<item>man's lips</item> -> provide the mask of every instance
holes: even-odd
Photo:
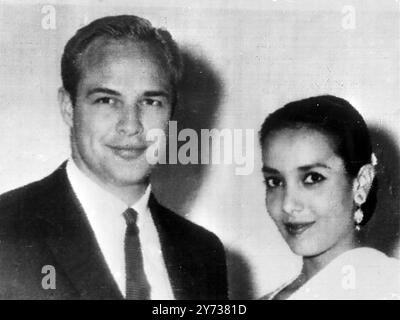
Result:
[[[288,233],[292,235],[300,235],[303,233],[312,226],[315,222],[314,220],[313,222],[309,222],[293,223],[284,223],[285,228]]]
[[[144,145],[108,145],[108,147],[112,150],[114,154],[126,160],[130,160],[135,159],[141,155],[143,154],[147,147]]]

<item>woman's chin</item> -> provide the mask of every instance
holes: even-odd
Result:
[[[306,257],[310,257],[318,255],[319,252],[322,252],[315,247],[315,244],[306,243],[302,242],[291,243],[289,242],[288,244],[290,248],[293,253],[299,256]]]

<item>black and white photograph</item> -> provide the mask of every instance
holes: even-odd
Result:
[[[264,305],[269,300],[400,300],[400,0],[214,0],[196,1],[174,0],[40,0],[22,1],[0,0],[0,300],[180,300],[203,301],[204,313],[210,313],[206,300],[220,302],[212,313],[245,315],[246,301],[255,300]],[[184,316],[197,311],[186,307],[171,309],[158,303],[152,313]]]

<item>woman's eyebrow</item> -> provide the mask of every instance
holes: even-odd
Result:
[[[275,174],[279,174],[280,172],[278,170],[265,166],[262,167],[262,172],[264,173]]]
[[[331,167],[323,163],[321,163],[317,162],[309,165],[300,166],[298,169],[298,170],[303,171],[308,171],[317,168],[331,169]]]

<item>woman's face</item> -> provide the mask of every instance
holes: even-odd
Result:
[[[316,130],[304,128],[298,129],[282,129],[267,136],[262,146],[263,170],[266,187],[266,201],[267,209],[282,235],[294,253],[306,257],[312,257],[321,255],[334,257],[352,247],[354,243],[353,200],[353,183],[346,173],[343,160],[334,153],[330,139],[325,135]]]

